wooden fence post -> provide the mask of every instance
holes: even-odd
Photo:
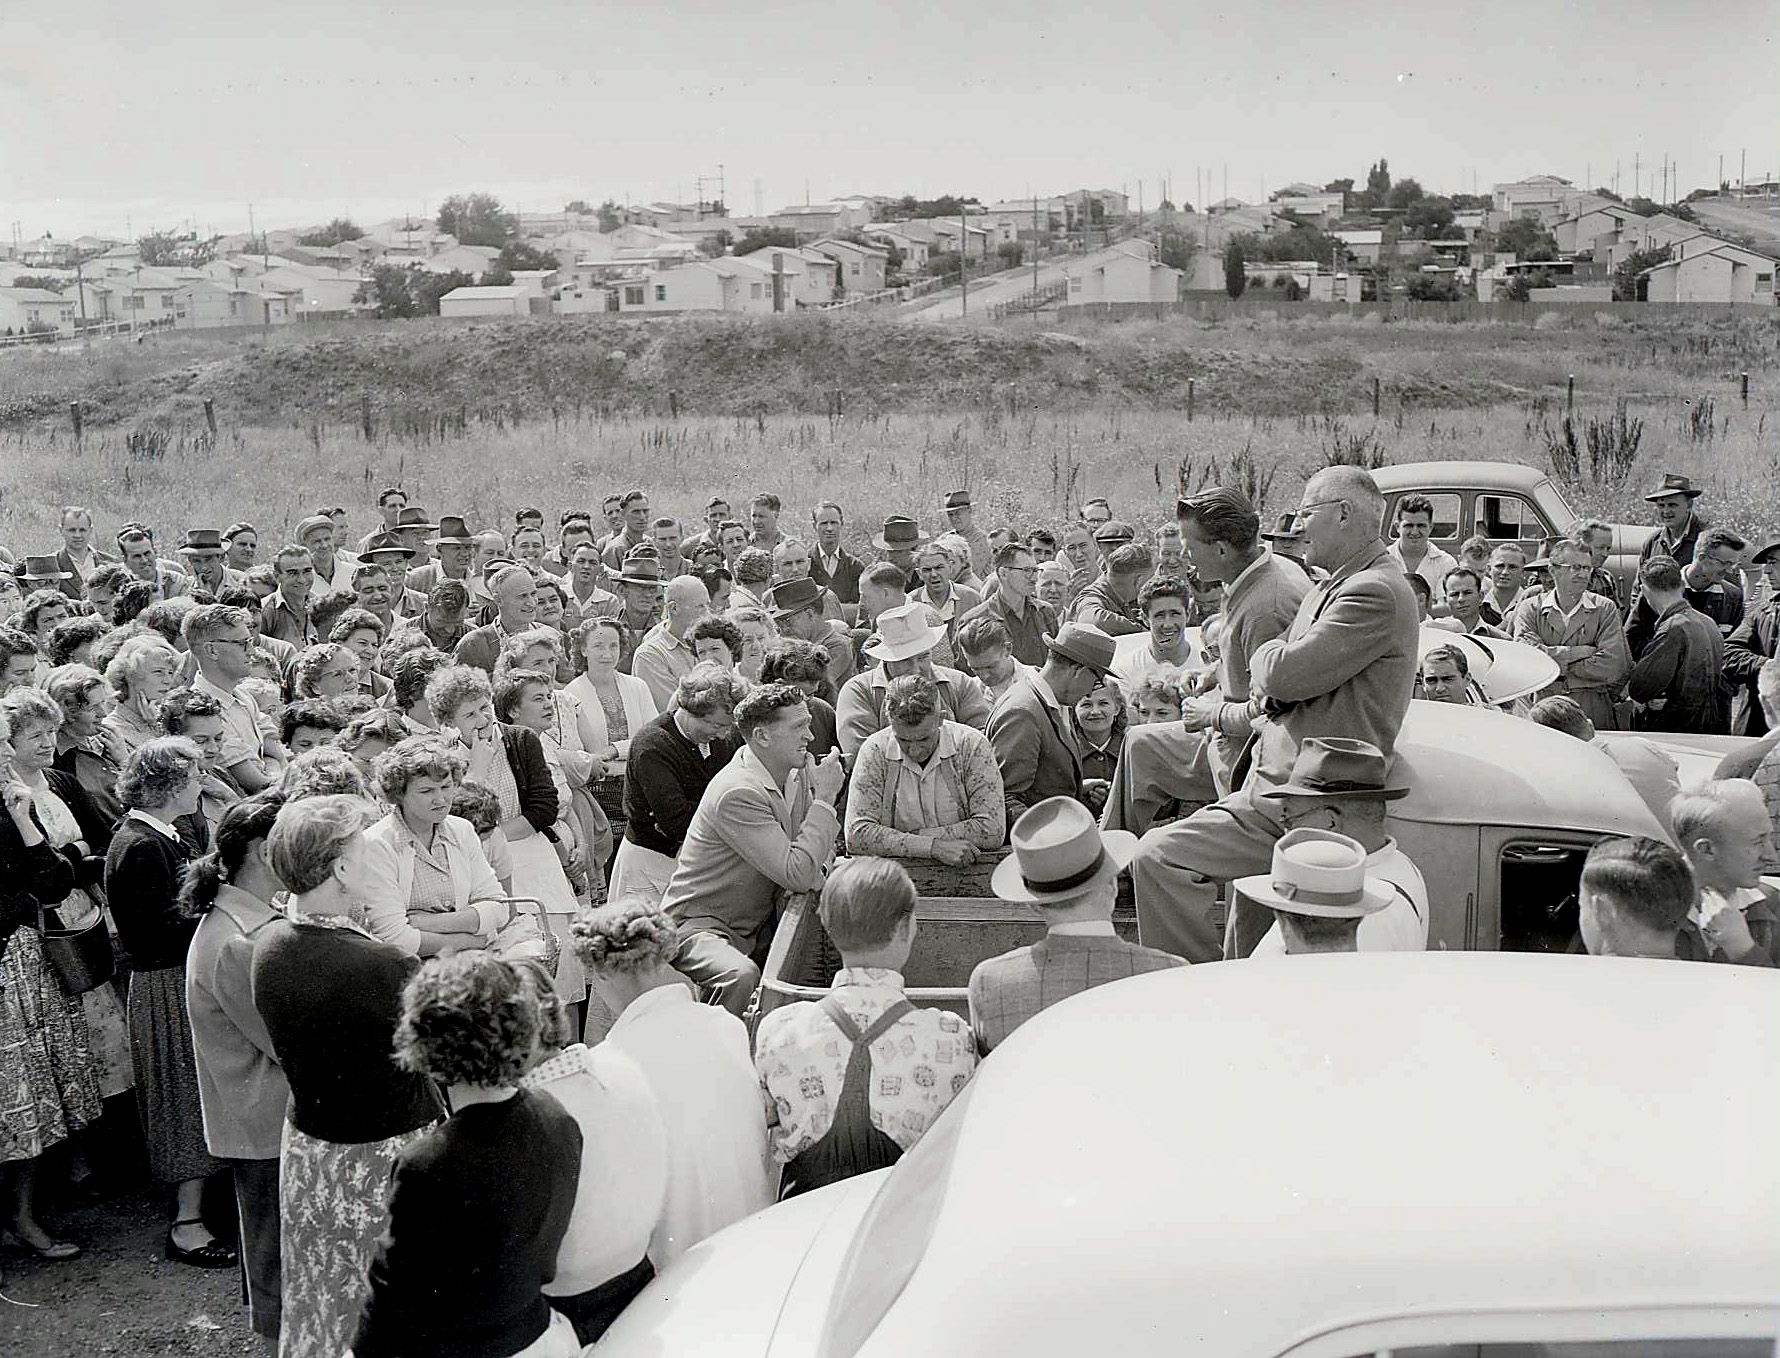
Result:
[[[1381,403],[1381,379],[1375,375],[1373,384],[1372,407],[1372,415],[1376,418],[1380,415]]]
[[[1575,385],[1575,377],[1572,373],[1567,379],[1566,416],[1573,414]]]
[[[1747,406],[1749,397],[1749,373],[1745,371],[1740,374],[1740,383],[1741,401],[1744,406]]]
[[[1195,396],[1195,382],[1194,378],[1189,378],[1187,384],[1187,419],[1191,423],[1194,418]]]
[[[81,441],[83,434],[83,415],[80,401],[75,401],[70,403],[69,409],[74,437],[77,443]]]
[[[213,399],[205,398],[203,402],[204,417],[208,431],[213,440],[217,434],[217,423]]]

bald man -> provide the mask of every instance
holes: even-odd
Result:
[[[695,625],[710,613],[710,595],[705,583],[694,575],[679,575],[670,580],[665,588],[663,620],[649,631],[637,645],[632,660],[632,674],[647,684],[658,710],[669,711],[680,678],[691,671],[697,661],[689,635]]]

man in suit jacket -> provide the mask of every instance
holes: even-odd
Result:
[[[1747,615],[1725,641],[1724,672],[1726,679],[1737,686],[1732,708],[1731,735],[1758,737],[1768,733],[1769,725],[1758,693],[1758,678],[1763,665],[1780,653],[1780,593],[1771,593]],[[1780,543],[1769,543],[1758,550],[1751,559],[1751,565],[1762,571],[1780,559]]]
[[[1299,744],[1311,737],[1345,737],[1377,747],[1388,759],[1409,704],[1417,666],[1418,612],[1406,578],[1381,541],[1383,498],[1369,472],[1350,466],[1320,470],[1307,484],[1299,513],[1310,563],[1328,569],[1331,576],[1306,594],[1286,635],[1261,644],[1250,658],[1253,695],[1259,699],[1255,740],[1236,771],[1237,791],[1183,820],[1145,833],[1133,864],[1140,933],[1146,941],[1195,961],[1247,955],[1272,923],[1269,912],[1238,901],[1221,944],[1214,916],[1218,884],[1268,870],[1274,842],[1284,833],[1276,803],[1259,793],[1288,781]]]
[[[844,519],[842,508],[832,501],[824,501],[812,513],[814,546],[811,557],[810,577],[832,592],[841,605],[849,623],[856,621],[860,594],[860,581],[865,568],[864,562],[840,545]]]
[[[1049,656],[1040,671],[1018,677],[992,709],[986,729],[1003,780],[1009,820],[1013,820],[1038,803],[1052,797],[1082,798],[1084,786],[1072,721],[1073,705],[1109,675],[1116,652],[1111,638],[1091,629],[1068,625],[1049,644]]]
[[[117,562],[118,558],[100,550],[92,544],[93,517],[90,510],[80,506],[70,506],[62,509],[60,529],[64,544],[56,553],[57,568],[66,575],[56,585],[70,598],[84,600],[84,578],[100,566]]]
[[[1029,809],[1015,825],[1011,837],[1012,853],[997,866],[991,884],[1000,899],[1027,904],[1047,925],[1047,935],[1038,942],[983,961],[973,970],[968,986],[970,1018],[979,1048],[986,1055],[1023,1022],[1070,995],[1138,974],[1183,966],[1181,958],[1119,939],[1111,922],[1118,876],[1137,848],[1137,838],[1125,831],[1100,831],[1088,809],[1072,799],[1056,796]]]

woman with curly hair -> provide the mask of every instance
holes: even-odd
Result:
[[[461,1358],[572,1358],[581,1351],[571,1322],[548,1304],[541,1287],[552,1279],[577,1194],[584,1138],[576,1121],[555,1099],[519,1085],[537,1049],[541,1019],[537,995],[513,965],[486,954],[470,953],[428,961],[405,987],[394,1047],[397,1064],[444,1086],[451,1116],[401,1150],[391,1175],[387,1228],[368,1269],[369,1288],[350,1347],[356,1358],[447,1352]]]
[[[115,706],[102,723],[128,753],[164,735],[159,709],[161,703],[179,682],[181,660],[176,649],[157,633],[144,633],[125,640],[105,669],[105,676],[113,691]]]
[[[769,647],[760,665],[759,678],[761,683],[788,683],[803,691],[811,717],[812,734],[808,752],[818,760],[832,750],[839,748],[836,711],[833,704],[835,692],[828,675],[829,653],[817,643],[786,637]]]
[[[467,759],[467,777],[491,788],[501,800],[504,830],[514,862],[514,894],[537,899],[556,936],[563,939],[580,906],[556,852],[553,829],[559,813],[558,794],[537,734],[525,728],[496,721],[490,677],[478,668],[458,665],[436,672],[427,687],[427,701],[444,734],[455,737]],[[586,977],[572,951],[564,948],[555,981],[566,1003],[579,1004],[587,997]]]
[[[291,895],[285,918],[267,924],[253,954],[251,992],[290,1090],[280,1154],[281,1277],[281,1358],[340,1358],[366,1292],[365,1269],[386,1221],[386,1185],[398,1153],[440,1115],[442,1108],[432,1081],[391,1061],[403,987],[420,965],[413,956],[372,937],[357,920],[359,901],[369,898],[362,801],[325,795],[282,807],[266,842],[270,867]]]
[[[1122,749],[1128,718],[1123,687],[1117,678],[1106,674],[1074,707],[1071,715],[1084,778],[1111,781]]]
[[[771,1203],[777,1178],[770,1153],[764,1112],[744,1023],[720,1007],[699,1004],[672,962],[679,940],[675,924],[656,902],[645,897],[628,897],[594,912],[572,926],[573,946],[588,969],[605,1005],[617,1015],[603,1045],[632,1059],[651,1087],[664,1125],[669,1170],[663,1214],[654,1231],[648,1257],[661,1268],[707,1236]]]
[[[0,626],[0,695],[20,687],[33,686],[41,658],[38,646],[27,632],[11,626]]]
[[[225,719],[222,706],[214,694],[194,688],[180,688],[167,695],[160,706],[164,734],[185,737],[198,747],[201,757],[200,773],[203,784],[198,810],[189,824],[190,836],[199,848],[207,848],[224,812],[244,796],[242,787],[219,765],[225,742]]]
[[[44,691],[62,710],[63,722],[57,733],[56,770],[73,775],[106,823],[113,824],[123,813],[116,796],[116,782],[128,752],[120,739],[103,725],[114,704],[109,687],[100,671],[83,664],[67,664],[51,670],[44,683]]]
[[[257,1334],[276,1342],[279,1330],[280,1294],[278,1186],[280,1141],[289,1089],[252,995],[252,960],[267,927],[281,917],[271,902],[281,885],[269,865],[267,839],[284,803],[282,794],[271,790],[234,804],[222,814],[212,849],[190,866],[178,901],[182,910],[199,921],[187,956],[186,987],[205,1136],[210,1151],[232,1167],[251,1326]]]
[[[332,746],[321,746],[301,753],[286,766],[280,778],[279,788],[289,802],[317,796],[353,796],[365,802],[367,814],[374,814],[379,807],[358,764],[350,754]]]
[[[176,1185],[176,1211],[164,1248],[168,1260],[203,1268],[233,1268],[236,1251],[213,1238],[201,1215],[205,1179],[228,1168],[207,1150],[185,993],[185,962],[197,922],[178,908],[178,893],[195,849],[174,823],[197,812],[203,784],[200,751],[185,737],[159,737],[133,751],[119,780],[118,793],[128,812],[117,827],[106,856],[104,888],[118,937],[132,964],[127,1004],[137,1100],[147,1135],[150,1169],[160,1181]]]
[[[411,734],[421,734],[436,731],[438,725],[426,700],[427,686],[436,672],[453,664],[452,657],[427,645],[413,645],[398,653],[389,664],[392,687],[392,703],[407,723]],[[404,634],[398,632],[391,645]]]
[[[347,607],[331,627],[328,637],[329,643],[345,645],[358,659],[360,693],[374,702],[382,703],[391,692],[391,680],[376,671],[380,648],[387,634],[384,624],[375,614],[361,607]]]
[[[322,642],[306,648],[298,656],[294,674],[294,688],[297,698],[336,699],[358,694],[360,690],[359,676],[360,664],[357,654],[342,643]]]
[[[572,823],[578,865],[570,874],[596,886],[595,899],[603,899],[604,868],[611,856],[613,832],[609,820],[590,790],[590,782],[604,774],[607,764],[599,757],[608,745],[577,694],[561,686],[562,650],[560,635],[550,628],[532,628],[509,638],[495,669],[496,708],[501,720],[527,726],[539,735],[558,786],[561,816]],[[542,675],[546,683],[517,690],[502,686],[515,672]],[[527,699],[523,704],[504,702],[503,693]]]

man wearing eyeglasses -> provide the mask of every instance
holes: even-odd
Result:
[[[1220,947],[1213,917],[1219,883],[1268,871],[1274,843],[1283,833],[1276,800],[1261,794],[1288,782],[1298,748],[1311,737],[1361,740],[1390,756],[1411,698],[1418,662],[1417,608],[1406,577],[1382,542],[1383,497],[1368,471],[1345,465],[1324,469],[1309,479],[1297,517],[1310,563],[1329,571],[1329,578],[1306,593],[1285,635],[1259,644],[1250,658],[1252,694],[1261,709],[1255,738],[1235,772],[1242,781],[1234,793],[1178,822],[1145,833],[1132,864],[1142,942],[1196,962],[1247,956],[1274,921],[1269,910],[1235,896]]]
[[[958,630],[980,618],[992,618],[1002,623],[1008,635],[1012,656],[1020,663],[1039,668],[1050,658],[1046,639],[1057,634],[1060,625],[1055,611],[1034,596],[1037,571],[1037,560],[1028,548],[1018,543],[1008,543],[995,552],[997,590],[991,597],[958,619]]]
[[[1594,564],[1587,544],[1568,538],[1555,544],[1548,553],[1554,585],[1550,590],[1526,594],[1517,607],[1512,620],[1512,640],[1539,647],[1559,663],[1559,677],[1538,696],[1543,697],[1566,695],[1574,699],[1598,732],[1619,729],[1614,706],[1631,669],[1631,658],[1619,612],[1614,602],[1586,589]]]
[[[248,614],[244,609],[218,604],[198,607],[185,617],[181,631],[199,670],[192,689],[208,694],[220,704],[223,723],[222,747],[214,764],[250,795],[276,782],[282,767],[271,756],[258,724],[259,710],[252,697],[238,691],[239,683],[253,671],[253,637]]]

